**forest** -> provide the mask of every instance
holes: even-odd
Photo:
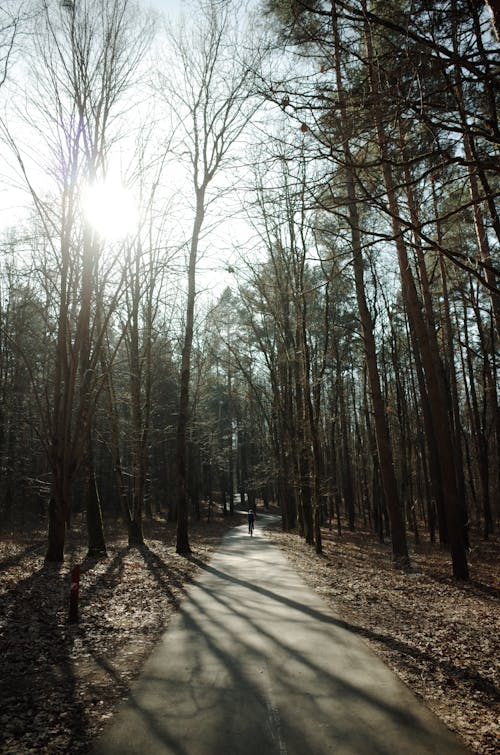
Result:
[[[177,552],[190,552],[188,518],[199,516],[200,502],[218,503],[231,513],[236,501],[279,503],[285,531],[296,529],[321,554],[321,525],[353,529],[360,521],[381,541],[390,540],[394,565],[409,567],[407,532],[449,548],[453,576],[468,579],[467,553],[473,533],[488,539],[498,521],[500,436],[498,401],[499,272],[498,157],[498,39],[489,8],[481,2],[269,2],[249,8],[225,2],[202,2],[195,17],[162,22],[159,16],[127,0],[4,4],[1,45],[3,189],[0,319],[1,420],[0,425],[0,517],[3,527],[47,519],[47,561],[62,561],[70,518],[85,512],[90,554],[106,551],[103,516],[125,522],[130,543],[142,542],[142,518],[160,513],[177,523]]]
[[[0,6],[0,392],[0,531],[4,563],[17,536],[29,550],[42,534],[41,559],[47,565],[73,561],[73,531],[83,531],[86,556],[104,564],[118,536],[131,548],[144,546],[163,521],[175,539],[174,583],[190,578],[191,558],[216,546],[201,522],[227,526],[249,507],[280,512],[282,547],[304,564],[314,584],[342,541],[374,561],[396,596],[403,577],[444,557],[447,594],[460,602],[460,585],[499,596],[490,574],[497,568],[500,507],[500,235],[499,194],[500,21],[497,4],[476,0],[196,0],[152,8],[136,0],[4,0]]]

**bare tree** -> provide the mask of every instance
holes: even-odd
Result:
[[[138,233],[124,246],[124,296],[120,311],[122,348],[126,370],[126,381],[123,375],[123,363],[113,370],[113,361],[106,356],[113,350],[110,344],[103,355],[103,371],[105,375],[111,426],[111,441],[113,458],[123,515],[127,526],[129,546],[143,544],[143,529],[142,520],[145,504],[148,469],[153,381],[153,352],[159,331],[158,316],[163,308],[159,300],[165,293],[165,279],[169,261],[165,254],[164,207],[159,222],[155,215],[155,192],[158,187],[165,157],[157,160],[150,156],[144,142],[139,152],[137,172],[146,206],[142,214]],[[147,165],[150,160],[155,174],[148,175]],[[126,386],[120,391],[115,388],[119,380]],[[128,412],[120,411],[120,404],[126,404]],[[128,424],[123,419],[123,415],[129,415]],[[124,463],[123,458],[130,460],[128,464]]]
[[[82,188],[106,176],[110,146],[120,135],[113,121],[121,101],[133,82],[149,42],[148,29],[136,26],[130,0],[83,0],[77,3],[42,5],[34,30],[33,73],[29,89],[30,119],[23,125],[32,138],[31,151],[4,129],[30,191],[52,249],[52,288],[55,325],[52,385],[47,386],[43,409],[46,447],[52,473],[47,561],[63,560],[66,527],[70,513],[73,482],[78,469],[84,464],[87,478],[87,510],[90,552],[104,551],[105,547],[92,458],[92,422],[99,385],[98,369],[103,335],[119,294],[119,284],[112,293],[104,313],[99,298],[104,289],[101,255],[103,243],[82,212]],[[40,171],[46,186],[38,190]],[[35,159],[33,147],[37,150],[37,170],[32,169]]]
[[[16,39],[18,35],[20,26],[26,14],[24,4],[18,0],[4,0],[0,6],[0,88],[6,81],[15,48]]]
[[[238,31],[238,9],[232,3],[210,0],[194,8],[194,20],[188,31],[183,23],[169,34],[172,57],[181,67],[173,74],[172,64],[162,78],[162,87],[176,116],[175,129],[181,156],[188,161],[193,198],[193,217],[187,265],[187,294],[182,349],[176,459],[177,479],[177,552],[183,554],[190,553],[188,530],[186,442],[189,414],[191,357],[193,339],[196,292],[196,271],[201,249],[202,232],[209,209],[224,192],[221,182],[215,180],[222,174],[227,175],[227,170],[232,163],[233,150],[257,107],[249,97],[255,66],[261,56],[252,51],[247,55]]]

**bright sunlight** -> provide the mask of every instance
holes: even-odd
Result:
[[[124,238],[135,229],[138,217],[137,207],[129,190],[120,181],[109,178],[99,181],[85,187],[82,193],[82,207],[84,215],[94,230],[103,238],[110,241],[117,241]]]

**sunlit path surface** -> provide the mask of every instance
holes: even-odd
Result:
[[[410,692],[356,635],[343,628],[321,598],[302,582],[278,549],[260,533],[261,518],[252,538],[243,526],[227,535],[209,567],[205,568],[134,686],[128,702],[120,710],[94,752],[104,755],[133,753],[187,755],[320,755],[327,752],[342,755],[424,755],[464,755],[468,751]]]

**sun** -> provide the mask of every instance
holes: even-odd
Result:
[[[94,230],[104,239],[111,241],[117,241],[124,238],[136,229],[138,217],[137,208],[131,193],[120,181],[111,178],[107,178],[88,185],[83,189],[81,198],[84,217]]]

